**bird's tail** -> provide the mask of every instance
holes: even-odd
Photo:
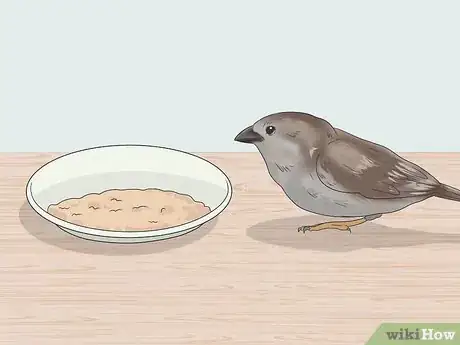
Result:
[[[437,190],[435,194],[435,196],[441,198],[449,200],[458,201],[460,201],[460,190],[450,186],[449,185],[441,184]]]

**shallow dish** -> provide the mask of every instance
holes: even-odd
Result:
[[[217,167],[203,158],[181,151],[164,147],[141,145],[112,145],[86,149],[61,156],[44,165],[32,175],[26,186],[26,197],[32,208],[41,216],[72,235],[89,240],[119,243],[134,243],[154,241],[180,236],[192,231],[216,217],[228,206],[232,196],[232,188],[228,177]],[[64,199],[79,197],[91,193],[99,193],[108,189],[135,189],[156,188],[188,194],[209,206],[211,212],[200,218],[181,225],[157,230],[137,231],[116,231],[91,228],[70,223],[54,216],[47,212],[49,205],[57,203]]]

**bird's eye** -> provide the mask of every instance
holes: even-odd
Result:
[[[270,125],[271,126],[267,126],[265,130],[268,135],[272,135],[276,130],[276,128],[275,127]]]

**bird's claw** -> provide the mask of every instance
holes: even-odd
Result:
[[[301,226],[298,228],[298,232],[301,232],[305,234],[307,231],[311,231],[311,226]]]
[[[313,231],[312,226],[301,226],[298,228],[298,232],[302,232],[304,235],[306,232],[310,232]],[[346,226],[346,228],[333,228],[332,226],[332,229],[334,229],[342,231],[347,231],[351,234],[352,232],[351,227],[347,226]]]

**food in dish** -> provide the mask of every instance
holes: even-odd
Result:
[[[140,231],[157,230],[176,226],[190,222],[211,212],[210,208],[203,203],[195,200],[190,195],[153,188],[147,189],[112,189],[97,193],[88,194],[79,198],[72,198],[63,200],[48,207],[48,213],[64,221],[86,227],[97,229],[119,231]]]

